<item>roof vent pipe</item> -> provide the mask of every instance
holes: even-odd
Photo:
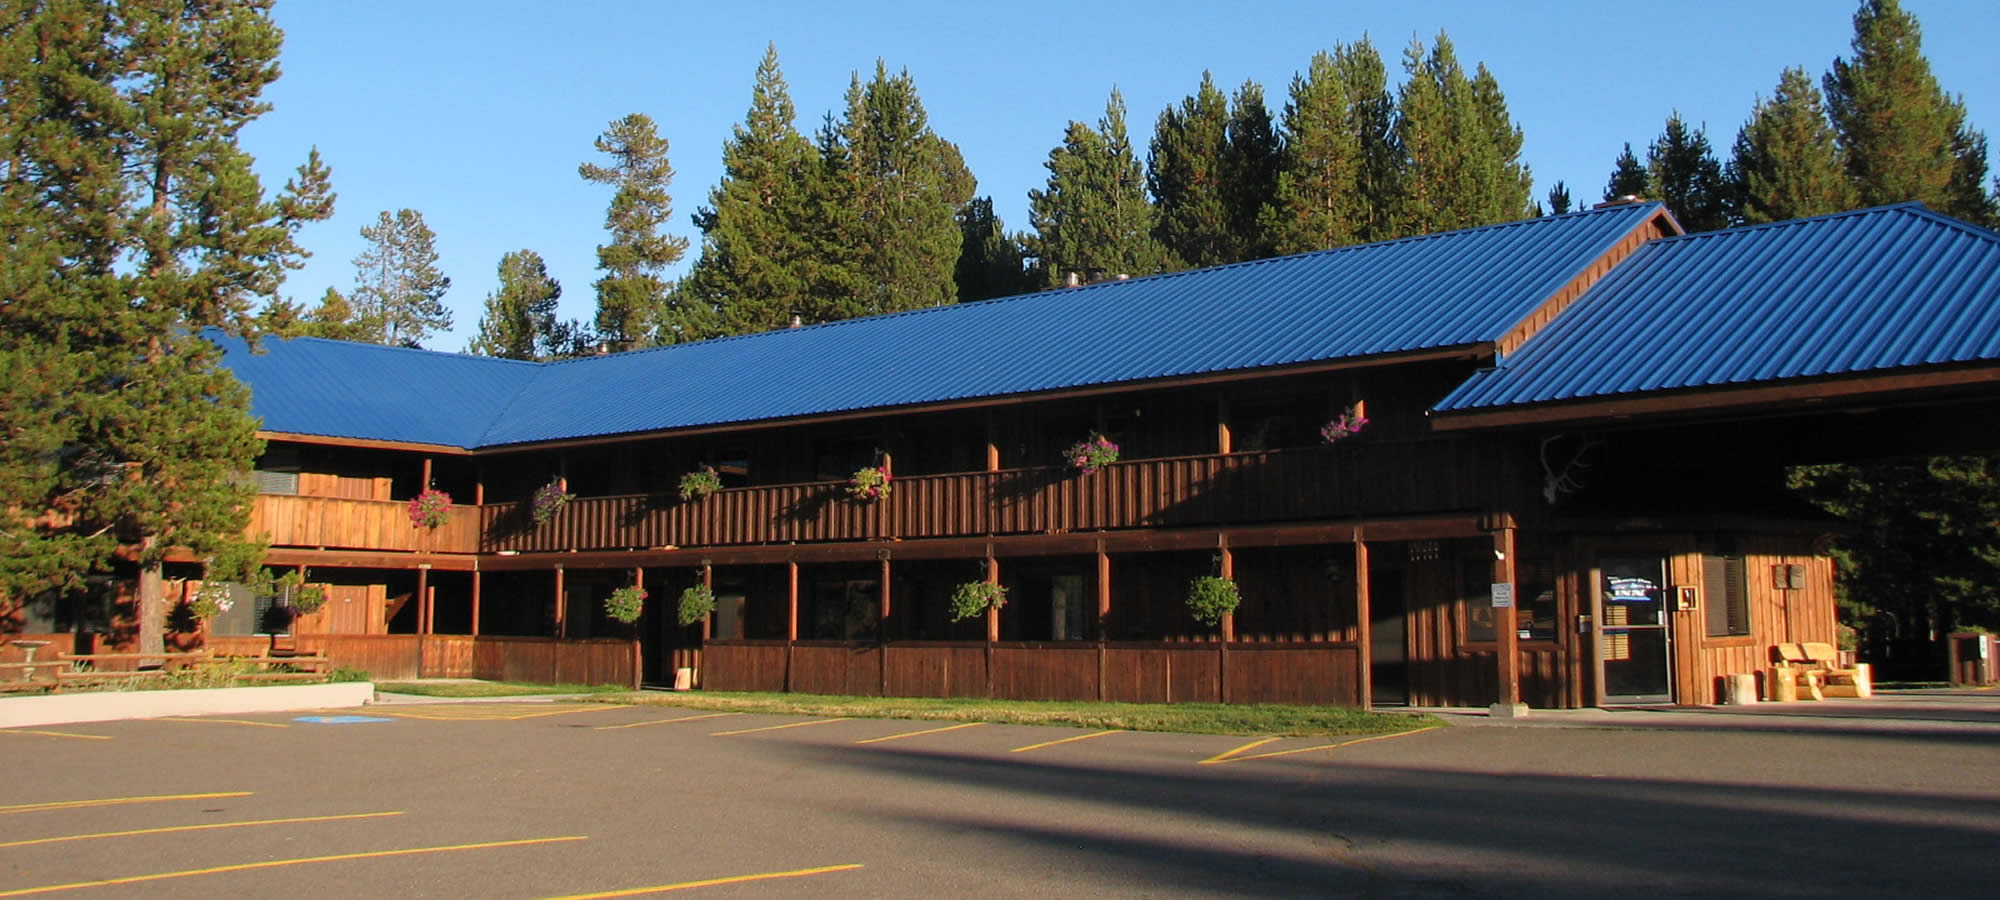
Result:
[[[803,327],[801,315],[795,314],[791,318],[788,327],[794,329]]]
[[[1065,275],[1065,286],[1072,288],[1077,287],[1081,285],[1081,276],[1079,272],[1071,271]]]
[[[1591,209],[1599,209],[1647,202],[1644,198],[1631,194],[1627,194],[1593,205]]]

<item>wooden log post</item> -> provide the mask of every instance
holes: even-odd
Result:
[[[1355,582],[1356,634],[1358,667],[1356,683],[1358,707],[1364,710],[1372,709],[1372,600],[1370,590],[1370,562],[1369,549],[1363,537],[1361,528],[1356,527],[1352,546],[1354,553],[1353,577]]]
[[[878,552],[879,563],[878,660],[880,691],[881,696],[889,696],[888,652],[890,623],[892,610],[891,585],[891,554],[887,549]]]
[[[1228,652],[1229,643],[1235,640],[1235,629],[1234,612],[1224,612],[1221,618],[1221,639],[1218,643],[1219,665],[1218,674],[1219,678],[1218,691],[1219,700],[1223,703],[1231,703]],[[1233,554],[1228,545],[1226,534],[1218,534],[1218,575],[1225,580],[1234,581]]]
[[[417,572],[417,633],[421,635],[429,635],[432,631],[432,603],[428,586],[428,577],[431,566],[427,564],[419,564]]]
[[[712,600],[713,596],[713,567],[709,560],[703,559],[701,566],[701,575],[703,587],[708,590]],[[701,624],[701,639],[704,645],[712,639],[714,610],[710,609],[703,617]]]
[[[558,641],[566,637],[566,609],[565,574],[564,567],[558,563],[554,568],[554,619],[553,626],[554,636]]]
[[[482,572],[476,568],[476,563],[471,575],[470,610],[470,623],[469,632],[471,636],[476,637],[480,635]]]
[[[1231,429],[1229,424],[1228,403],[1226,398],[1219,398],[1217,404],[1216,433],[1216,441],[1217,453],[1221,455],[1227,455],[1233,452],[1233,438]]]
[[[1520,701],[1519,678],[1519,659],[1515,599],[1511,596],[1515,586],[1515,527],[1509,522],[1494,532],[1494,582],[1509,594],[1507,605],[1492,608],[1496,644],[1498,697],[1489,714],[1496,717],[1518,718],[1528,715],[1528,708]]]
[[[1000,632],[999,609],[989,606],[986,612],[985,678],[986,686],[986,696],[992,697],[994,685],[994,644],[999,640]],[[998,585],[1000,581],[1000,569],[998,561],[993,554],[993,546],[989,542],[986,547],[985,566],[985,579],[989,584]]]
[[[787,564],[788,613],[784,678],[784,690],[788,692],[792,691],[792,675],[794,646],[798,638],[799,572],[796,560],[789,560]]]
[[[1098,657],[1098,700],[1109,699],[1108,678],[1108,629],[1111,606],[1111,566],[1104,540],[1100,538],[1096,545],[1097,581],[1096,591],[1097,605],[1096,630]]]

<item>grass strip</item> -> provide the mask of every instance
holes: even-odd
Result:
[[[462,682],[377,682],[377,691],[409,695],[454,698],[469,698],[569,694],[604,694],[630,691],[628,687],[609,685],[559,684],[555,685],[480,681]]]
[[[1339,707],[1273,705],[1173,704],[1049,701],[1015,701],[966,698],[893,698],[800,694],[699,691],[671,693],[620,693],[588,698],[593,702],[753,713],[1062,726],[1097,729],[1253,736],[1313,736],[1393,734],[1441,725],[1441,721],[1429,715],[1373,712]]]

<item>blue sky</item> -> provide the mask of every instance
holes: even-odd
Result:
[[[1027,191],[1046,182],[1045,160],[1070,119],[1095,123],[1113,86],[1124,92],[1135,142],[1143,148],[1158,112],[1196,90],[1204,68],[1228,91],[1248,78],[1262,83],[1275,117],[1291,78],[1318,51],[1368,35],[1394,67],[1411,40],[1447,31],[1467,69],[1482,61],[1493,71],[1522,130],[1538,198],[1559,178],[1582,200],[1596,200],[1625,141],[1642,152],[1672,109],[1705,128],[1722,158],[1758,96],[1769,96],[1783,67],[1798,65],[1817,75],[1849,50],[1855,4],[1846,0],[1685,0],[1671,5],[1597,2],[1248,2],[758,3],[280,0],[274,16],[286,33],[281,79],[265,95],[275,108],[244,132],[243,143],[274,190],[316,144],[333,169],[338,214],[301,235],[314,258],[286,281],[285,295],[312,304],[327,287],[350,288],[360,229],[384,209],[417,208],[436,232],[456,327],[425,346],[456,352],[471,338],[502,254],[525,247],[541,253],[564,288],[563,316],[588,318],[594,310],[595,257],[610,189],[581,181],[576,166],[595,156],[590,144],[611,120],[634,111],[652,115],[671,144],[675,233],[700,243],[690,217],[721,176],[721,146],[747,111],[754,71],[767,43],[775,43],[805,133],[840,106],[852,72],[870,73],[877,58],[914,76],[935,131],[955,143],[1010,229],[1027,227]],[[1975,125],[2000,142],[1999,16],[1987,0],[1904,0],[1923,23],[1926,55],[1945,90],[1962,95]]]

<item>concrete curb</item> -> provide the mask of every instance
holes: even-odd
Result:
[[[367,682],[209,689],[99,692],[8,698],[0,701],[0,728],[161,717],[280,712],[363,706],[374,699],[374,684]]]

